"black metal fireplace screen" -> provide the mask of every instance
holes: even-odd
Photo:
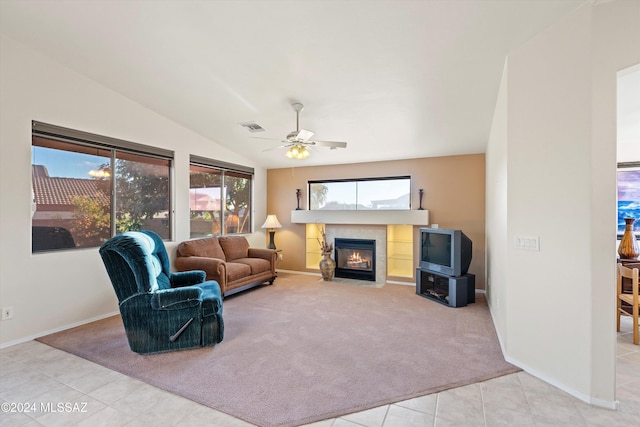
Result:
[[[347,278],[372,281],[376,281],[376,268],[375,264],[376,260],[375,240],[363,239],[354,239],[336,238],[334,243],[335,247],[334,255],[336,263],[335,277]]]

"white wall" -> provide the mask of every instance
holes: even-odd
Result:
[[[586,401],[604,406],[615,407],[615,250],[616,202],[615,178],[616,156],[616,71],[640,61],[640,2],[621,0],[586,5],[531,40],[510,55],[503,82],[507,86],[506,109],[497,108],[494,123],[507,122],[506,149],[503,132],[493,132],[488,147],[487,176],[498,176],[506,171],[508,187],[487,179],[487,207],[506,199],[508,220],[501,228],[506,231],[506,240],[488,238],[488,252],[506,253],[503,260],[490,260],[493,277],[497,268],[504,271],[504,281],[493,280],[491,306],[494,318],[499,319],[499,334],[509,361]],[[540,252],[514,249],[515,236],[537,236],[540,240]],[[487,226],[496,229],[501,220],[501,212],[488,212]],[[497,296],[506,296],[506,301],[497,303]],[[499,161],[506,158],[506,166]]]
[[[508,291],[507,296],[509,335],[506,345],[508,355],[525,367],[588,394],[590,377],[590,339],[590,273],[589,268],[573,268],[578,265],[589,266],[591,238],[590,221],[590,156],[591,84],[589,38],[590,8],[584,8],[547,30],[509,56],[508,93],[508,182],[507,269]],[[540,237],[540,252],[513,250],[513,242],[517,235]],[[554,348],[553,359],[549,357],[549,348]]]
[[[507,336],[506,311],[507,294],[505,261],[507,257],[507,225],[508,221],[507,204],[507,192],[508,188],[507,175],[507,85],[508,67],[506,61],[500,86],[487,147],[486,161],[486,287],[487,299],[499,338]],[[501,341],[504,350],[505,343]]]
[[[2,35],[0,44],[0,306],[14,306],[14,319],[0,322],[0,347],[76,324],[117,312],[117,301],[96,248],[53,253],[31,254],[31,121],[35,120],[102,135],[175,150],[174,192],[175,228],[173,242],[166,242],[172,256],[178,242],[189,239],[189,155],[193,154],[255,167],[253,214],[255,233],[248,237],[252,245],[265,246],[264,231],[259,228],[266,216],[266,171],[243,157],[174,123],[167,119],[29,49]]]
[[[617,122],[617,162],[631,162],[640,160],[640,63],[636,65],[622,70],[618,73],[617,86],[617,109],[618,113]]]
[[[614,285],[616,268],[612,258],[617,254],[617,243],[613,236],[617,221],[616,149],[617,115],[616,109],[618,72],[640,63],[640,3],[636,0],[619,0],[611,3],[604,3],[594,8],[591,39],[592,43],[592,111],[590,203],[591,212],[590,225],[592,231],[591,242],[591,325],[591,384],[590,395],[596,402],[607,399],[611,387],[615,390],[615,376],[608,374],[615,371],[616,337],[614,332],[616,291]]]

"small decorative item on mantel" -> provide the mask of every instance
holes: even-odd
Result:
[[[324,281],[332,281],[335,271],[335,261],[331,258],[331,254],[333,250],[333,244],[327,242],[326,235],[326,230],[324,225],[319,225],[318,228],[321,237],[317,239],[320,245],[320,247],[323,257],[319,263],[319,267],[322,277]]]
[[[423,201],[424,191],[423,189],[419,189],[419,206],[418,210],[424,210],[422,206]]]
[[[297,205],[296,211],[297,210],[301,210],[300,206],[301,194],[301,189],[296,189]]]
[[[618,249],[618,253],[621,259],[637,259],[640,254],[640,249],[633,230],[633,224],[636,218],[624,218],[625,224],[625,230],[619,245]]]

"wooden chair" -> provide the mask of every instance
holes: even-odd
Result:
[[[617,286],[617,331],[620,331],[620,315],[632,316],[633,320],[633,343],[639,345],[639,321],[640,303],[639,280],[639,268],[628,268],[618,263]],[[627,278],[631,280],[631,293],[625,293],[623,290],[623,278]],[[623,302],[630,306],[623,305]]]

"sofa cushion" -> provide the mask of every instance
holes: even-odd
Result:
[[[218,238],[214,237],[207,237],[209,238],[204,238],[186,241],[181,243],[178,248],[178,256],[182,256],[186,257],[191,256],[195,256],[221,259],[226,261],[225,253],[220,244]]]
[[[227,282],[229,283],[239,279],[241,279],[251,275],[251,267],[247,264],[232,262],[227,262],[226,264]]]
[[[218,239],[221,247],[225,254],[227,261],[231,261],[235,260],[239,258],[247,258],[248,256],[249,243],[245,237],[241,236],[223,236]]]
[[[240,258],[234,260],[234,263],[240,263],[244,264],[249,265],[251,270],[251,274],[258,274],[267,271],[271,271],[271,266],[270,262],[264,259],[258,258]]]

